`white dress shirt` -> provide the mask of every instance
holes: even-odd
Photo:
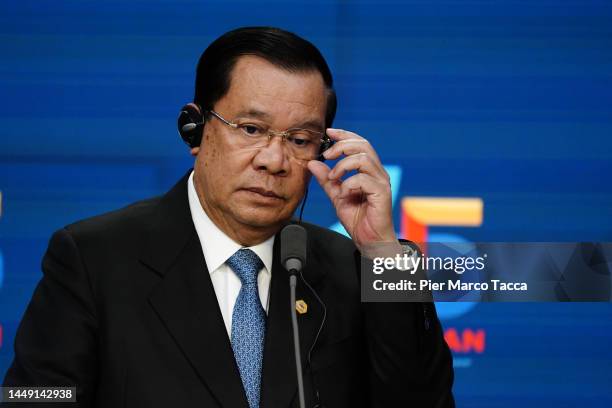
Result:
[[[203,209],[201,205],[194,186],[193,179],[194,173],[192,172],[188,180],[188,197],[190,210],[194,225],[200,241],[206,263],[229,337],[231,338],[232,316],[235,303],[241,287],[241,281],[231,268],[225,263],[235,252],[244,247],[234,241],[215,225]],[[259,256],[264,266],[258,274],[258,287],[260,299],[263,307],[267,314],[269,289],[271,279],[274,236],[263,242],[249,248]]]

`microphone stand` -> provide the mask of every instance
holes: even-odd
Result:
[[[307,246],[307,233],[303,226],[297,225],[286,225],[281,232],[281,261],[286,270],[289,272],[290,288],[290,309],[293,335],[299,402],[299,408],[305,408],[304,386],[302,369],[298,322],[296,308],[296,296],[297,274],[301,273],[302,269],[306,262]]]
[[[296,287],[297,281],[296,274],[297,270],[293,269],[290,271],[290,297],[291,317],[293,333],[294,346],[298,388],[299,404],[300,408],[305,408],[305,402],[303,378],[300,346],[296,307]]]

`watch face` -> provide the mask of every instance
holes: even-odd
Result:
[[[412,243],[401,242],[402,250],[402,254],[404,258],[407,258],[404,265],[407,265],[403,268],[398,268],[401,270],[410,271],[415,270],[418,264],[417,260],[419,257],[420,252],[416,244]]]
[[[403,248],[403,253],[409,256],[410,257],[418,257],[421,253],[421,251],[417,244],[416,244],[412,242],[401,242],[402,250]]]

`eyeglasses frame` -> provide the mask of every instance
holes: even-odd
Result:
[[[320,135],[320,140],[321,144],[319,150],[319,155],[315,159],[322,161],[324,160],[322,153],[330,147],[334,142],[324,132],[320,132],[308,129],[298,128],[290,128],[283,131],[276,131],[271,129],[267,129],[268,144],[274,136],[280,136],[284,142],[290,134],[289,132],[293,130],[304,130],[308,132]],[[213,110],[208,110],[205,112],[211,115],[218,119],[223,123],[228,126],[234,129],[238,129],[240,125],[230,121],[226,119],[221,115],[217,112]]]

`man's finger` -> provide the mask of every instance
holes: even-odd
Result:
[[[361,173],[365,173],[377,178],[381,178],[388,182],[389,177],[381,164],[365,153],[359,153],[345,157],[339,161],[327,175],[329,179],[334,179],[338,180],[348,172],[354,170]]]
[[[326,133],[331,139],[335,141],[339,141],[349,139],[363,139],[363,137],[353,132],[348,131],[343,129],[327,128]]]
[[[329,166],[324,163],[320,161],[314,160],[308,161],[307,167],[317,180],[330,199],[334,199],[340,191],[340,183],[334,180],[330,180],[328,177],[330,170]]]
[[[360,153],[367,153],[376,156],[376,154],[373,148],[369,142],[365,139],[347,139],[336,143],[324,152],[323,155],[326,159],[333,160],[343,155],[348,155]]]
[[[361,192],[367,196],[369,196],[369,200],[384,202],[391,194],[390,186],[371,176],[363,173],[359,173],[350,177],[341,183],[338,198],[345,198],[357,192]]]

